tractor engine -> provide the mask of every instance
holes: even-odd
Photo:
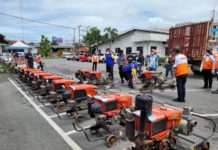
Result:
[[[155,71],[144,71],[143,73],[142,71],[140,78],[143,84],[144,83],[149,84],[155,82],[153,80],[157,75],[158,73]]]
[[[79,70],[75,73],[75,77],[81,81],[81,82],[87,79],[87,73],[91,71],[89,70]]]
[[[126,119],[126,135],[130,141],[135,141],[135,148],[133,148],[137,150],[141,150],[172,149],[176,149],[176,145],[177,135],[180,134],[187,136],[191,134],[193,129],[197,124],[195,120],[191,116],[191,112],[190,114],[191,108],[187,107],[182,111],[177,109],[163,106],[157,106],[159,105],[152,106],[153,102],[153,97],[146,95],[137,95],[135,101],[135,109],[136,111],[132,113],[132,117]]]

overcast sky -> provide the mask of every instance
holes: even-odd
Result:
[[[215,20],[218,20],[218,0],[22,0],[22,13],[23,17],[38,20],[55,24],[73,27],[77,27],[78,25],[82,25],[81,29],[84,30],[80,33],[83,35],[88,26],[96,26],[102,30],[106,27],[110,26],[118,29],[119,33],[132,28],[142,28],[151,29],[168,28],[176,24],[186,22],[192,22],[205,21],[210,19],[212,10],[216,8]],[[39,40],[42,33],[50,38],[52,36],[59,36],[64,37],[65,40],[73,40],[73,30],[56,27],[25,21],[23,21],[24,35],[25,40],[34,42]],[[0,33],[6,34],[6,38],[13,39],[22,40],[21,20],[6,16],[0,15]],[[20,16],[20,0],[0,0],[0,12],[2,12],[13,15]],[[78,41],[78,29],[76,35]]]

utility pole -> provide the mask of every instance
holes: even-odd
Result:
[[[73,47],[75,53],[75,29],[77,28],[73,28]]]
[[[211,11],[211,22],[215,21],[214,20],[215,14],[215,9]]]
[[[79,39],[79,49],[80,47],[80,29],[82,25],[79,25],[78,27]]]

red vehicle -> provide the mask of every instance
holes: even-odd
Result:
[[[183,138],[181,139],[189,141],[191,139],[187,137],[192,135],[193,129],[197,124],[196,120],[192,117],[191,112],[191,108],[187,106],[183,108],[183,111],[178,109],[161,105],[153,105],[153,98],[148,95],[143,94],[135,96],[135,111],[129,113],[128,117],[126,118],[125,131],[127,137],[130,141],[135,142],[134,147],[130,148],[133,150],[146,150],[144,149],[151,150],[176,150],[177,148],[178,138]],[[205,139],[199,136],[200,142],[198,140],[197,143],[191,141],[191,149],[203,149],[201,148],[196,148],[198,144],[204,143]],[[195,136],[198,137],[198,135]]]
[[[171,50],[176,46],[180,46],[182,53],[186,55],[188,59],[189,64],[191,64],[191,69],[195,74],[199,74],[200,72],[200,67],[203,55],[204,55],[205,49],[209,46],[211,46],[215,51],[218,46],[218,41],[216,38],[216,32],[212,32],[214,28],[215,30],[218,26],[218,22],[213,22],[212,20],[210,21],[195,23],[193,23],[181,25],[179,25],[175,27],[170,28],[169,32],[168,49]]]
[[[42,83],[43,76],[52,76],[53,74],[46,72],[36,72],[35,74],[34,72],[33,82],[32,80],[33,90],[37,90],[40,89],[40,86]]]
[[[41,89],[40,95],[42,96],[45,96],[49,94],[50,91],[52,86],[52,82],[56,80],[60,80],[64,78],[61,77],[56,75],[51,75],[53,76],[43,76],[42,80],[42,84],[41,87],[40,85]]]
[[[69,86],[75,83],[76,82],[72,80],[68,80],[62,79],[60,80],[56,80],[52,82],[52,91],[55,92],[59,91],[60,90],[65,90],[63,89],[69,90]]]
[[[54,75],[50,76],[43,76],[42,81],[42,85],[44,86],[47,84],[45,83],[50,83],[51,84],[54,80],[58,80],[63,79],[63,78],[57,75]]]
[[[100,71],[84,70],[78,70],[75,74],[76,78],[80,80],[80,83],[83,83],[83,81],[88,81],[89,84],[98,85],[104,85],[110,83],[109,77],[105,77]]]
[[[131,107],[132,105],[132,97],[128,95],[124,94],[116,93],[112,93],[114,94],[106,94],[102,95],[94,96],[94,101],[90,101],[88,104],[88,112],[91,117],[95,117],[95,124],[91,125],[90,130],[91,134],[96,134],[100,129],[104,129],[107,133],[102,134],[103,136],[92,140],[89,136],[85,136],[90,143],[91,142],[99,140],[106,140],[107,147],[111,147],[116,143],[117,139],[116,131],[111,132],[110,128],[111,126],[120,125],[125,125],[125,118],[126,118],[124,110],[127,107]],[[85,135],[89,134],[78,124],[74,122],[73,123],[74,128],[76,131],[83,131]],[[80,130],[77,129],[79,126]],[[87,127],[86,130],[88,129]]]
[[[94,103],[90,106],[89,111],[89,113],[91,117],[95,117],[96,114],[103,114],[110,118],[111,117],[118,115],[119,115],[121,109],[125,107],[128,107],[132,105],[132,97],[128,95],[124,94],[116,93],[112,94],[106,94],[98,96],[94,96]],[[101,111],[98,111],[99,110]]]
[[[52,105],[52,109],[56,112],[60,119],[59,113],[61,112],[65,112],[69,115],[75,117],[75,119],[79,122],[81,122],[81,119],[84,118],[80,115],[79,115],[78,111],[81,110],[87,109],[87,104],[90,99],[91,101],[91,97],[97,94],[96,90],[98,87],[93,85],[83,84],[77,84],[73,85],[70,85],[68,89],[63,90],[61,94],[61,98],[53,99],[53,101],[51,101]]]
[[[87,54],[83,55],[79,57],[79,61],[84,62],[88,62],[88,57],[92,56],[90,55],[92,54]]]

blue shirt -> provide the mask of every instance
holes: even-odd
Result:
[[[106,64],[109,65],[114,65],[114,61],[112,57],[112,54],[107,54],[105,55],[106,59]]]

